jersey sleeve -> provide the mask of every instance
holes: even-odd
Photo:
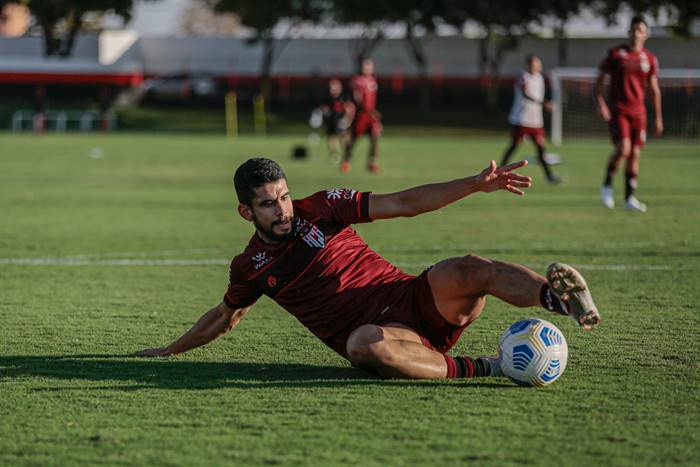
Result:
[[[224,296],[223,300],[226,305],[231,308],[244,308],[253,305],[263,293],[256,289],[250,281],[245,278],[243,271],[235,258],[231,265],[229,277],[229,284],[228,289]]]
[[[599,66],[599,70],[608,74],[612,73],[614,57],[613,58],[614,49],[609,49],[606,54],[605,57]]]
[[[298,207],[308,212],[312,213],[316,217],[326,221],[341,225],[346,225],[371,222],[373,220],[369,216],[369,198],[370,192],[359,192],[351,189],[343,188],[336,188],[318,192],[300,201]]]

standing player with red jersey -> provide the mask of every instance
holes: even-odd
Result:
[[[604,205],[611,209],[615,207],[612,184],[613,178],[622,160],[626,160],[625,181],[625,208],[632,211],[646,212],[646,205],[633,196],[637,186],[640,152],[646,141],[647,115],[644,101],[647,85],[650,91],[655,115],[654,131],[656,135],[662,135],[663,129],[661,95],[658,83],[658,62],[656,56],[643,46],[649,35],[647,22],[641,17],[635,17],[631,20],[628,43],[609,50],[605,59],[600,65],[596,86],[596,96],[599,112],[604,121],[608,122],[615,149],[609,160],[603,185],[601,189],[601,198]],[[602,93],[606,74],[611,76],[609,99],[609,106]]]
[[[378,85],[374,76],[374,62],[370,59],[365,59],[362,64],[361,74],[353,78],[351,82],[354,103],[356,107],[355,118],[352,125],[350,138],[346,146],[345,154],[340,166],[341,173],[346,173],[350,171],[350,161],[354,144],[359,137],[365,134],[370,136],[370,145],[367,163],[367,169],[372,173],[379,173],[379,167],[376,160],[378,155],[378,142],[382,132],[381,115],[376,109]]]
[[[352,228],[351,224],[398,217],[408,217],[435,210],[474,193],[507,190],[518,195],[531,184],[530,178],[512,172],[526,164],[525,160],[499,169],[494,161],[478,175],[446,182],[425,185],[390,194],[376,194],[345,189],[321,191],[300,200],[292,201],[284,172],[273,160],[255,157],[240,165],[234,177],[240,215],[255,226],[255,232],[246,248],[231,263],[228,289],[221,303],[210,310],[184,335],[167,346],[139,351],[137,356],[164,356],[182,353],[208,343],[234,328],[261,295],[267,295],[294,316],[329,347],[358,367],[384,377],[419,378],[465,378],[502,375],[497,357],[448,356],[447,352],[483,309],[488,294],[519,307],[541,306],[550,311],[573,317],[585,330],[595,326],[600,318],[584,279],[574,268],[555,262],[548,269],[546,278],[520,265],[471,256],[458,257],[439,262],[418,276],[405,273],[372,250]]]

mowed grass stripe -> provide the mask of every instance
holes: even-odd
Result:
[[[481,193],[434,214],[356,226],[371,246],[413,274],[442,258],[470,253],[528,264],[541,271],[552,260],[582,265],[605,320],[594,333],[582,333],[571,320],[532,309],[518,310],[493,298],[456,346],[455,353],[493,354],[500,333],[513,321],[535,315],[559,325],[569,342],[570,363],[561,379],[550,388],[529,391],[497,378],[478,381],[382,381],[358,371],[328,349],[273,302],[263,297],[232,334],[192,353],[165,360],[134,359],[127,355],[144,347],[166,344],[187,329],[204,311],[220,301],[227,284],[228,262],[250,239],[251,226],[238,218],[230,180],[235,167],[253,153],[278,158],[284,165],[294,197],[333,187],[385,192],[475,173],[505,148],[505,138],[385,138],[381,147],[382,177],[363,173],[366,144],[359,145],[351,174],[343,177],[326,159],[322,146],[312,147],[310,161],[292,161],[287,154],[303,137],[238,138],[234,143],[217,137],[137,135],[47,135],[41,138],[0,135],[0,259],[76,261],[80,268],[65,264],[0,264],[0,464],[5,465],[524,465],[695,465],[700,463],[700,395],[698,287],[700,280],[697,206],[700,189],[693,179],[700,166],[695,146],[651,141],[642,156],[639,197],[651,207],[646,215],[603,210],[596,195],[610,146],[604,141],[567,142],[559,151],[566,163],[554,167],[567,181],[557,188],[545,184],[538,166],[525,168],[536,183],[525,197]],[[99,262],[135,261],[126,268]],[[93,148],[100,148],[102,158],[89,157]],[[616,181],[618,204],[622,189],[620,176]]]

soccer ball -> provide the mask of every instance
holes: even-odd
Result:
[[[560,377],[566,367],[568,355],[568,348],[566,340],[561,331],[554,325],[546,320],[531,318],[513,323],[501,336],[499,342],[499,360],[503,374],[519,385],[542,387],[550,384]]]

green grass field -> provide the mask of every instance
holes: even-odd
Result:
[[[370,245],[408,272],[417,273],[439,259],[469,253],[520,262],[542,271],[553,259],[573,263],[586,275],[605,320],[597,331],[585,335],[569,320],[534,309],[520,310],[491,298],[481,318],[466,331],[454,352],[475,355],[494,352],[501,332],[513,321],[533,315],[554,321],[569,341],[569,368],[553,386],[539,390],[518,387],[504,379],[488,378],[476,381],[383,381],[353,369],[269,299],[263,297],[235,331],[211,345],[171,359],[128,358],[130,352],[170,342],[221,299],[227,284],[228,262],[250,238],[252,227],[237,216],[230,178],[236,166],[256,153],[278,159],[286,169],[294,197],[338,186],[381,192],[472,174],[500,155],[505,139],[386,137],[382,143],[383,176],[368,176],[362,169],[366,145],[359,146],[353,173],[342,177],[326,159],[321,146],[314,147],[310,161],[291,161],[290,146],[304,141],[285,136],[229,141],[213,136],[0,136],[0,465],[463,465],[700,465],[700,370],[699,366],[700,204],[700,151],[697,145],[653,141],[643,153],[639,197],[650,206],[646,215],[603,209],[596,196],[609,146],[606,141],[569,142],[559,150],[566,162],[556,168],[567,180],[557,188],[545,184],[538,166],[527,167],[536,184],[522,199],[506,193],[475,195],[441,211],[414,218],[378,222],[357,227]]]

